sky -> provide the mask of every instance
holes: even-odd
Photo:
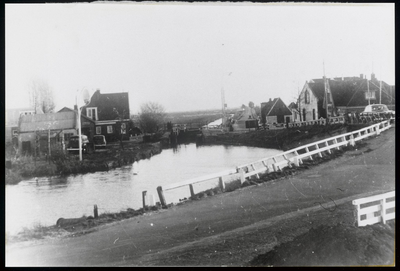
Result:
[[[218,109],[222,107],[221,93],[223,88],[227,108],[239,107],[252,101],[257,105],[279,96],[287,105],[295,99],[307,81],[325,75],[329,78],[366,75],[369,79],[373,71],[379,80],[395,85],[395,37],[394,4],[309,4],[211,3],[101,3],[95,2],[72,4],[5,4],[6,108],[29,107],[29,92],[33,82],[41,81],[47,83],[53,91],[57,110],[66,106],[72,108],[78,92],[85,89],[91,93],[98,89],[103,93],[129,92],[130,114],[139,114],[141,105],[147,102],[156,102],[162,105],[167,112]]]

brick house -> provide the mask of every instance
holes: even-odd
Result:
[[[113,93],[109,93],[101,94],[99,89],[92,96],[89,103],[81,109],[83,115],[91,119],[95,122],[95,135],[105,135],[107,142],[112,142],[120,139],[125,140],[129,139],[129,132],[132,127],[132,123],[130,119],[129,104],[129,92]]]
[[[283,101],[279,98],[275,98],[274,100],[270,99],[268,100],[270,101],[261,103],[261,121],[264,125],[264,123],[270,124],[277,123],[288,123],[293,121],[292,110],[289,109]]]

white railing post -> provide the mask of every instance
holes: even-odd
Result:
[[[379,124],[375,126],[376,128],[376,134],[379,135],[380,135],[380,126],[379,128],[380,124]]]
[[[383,224],[386,224],[386,198],[383,198],[381,201],[381,215]]]
[[[251,168],[252,167],[255,172],[256,170],[256,169],[254,165],[255,164],[251,164]],[[257,179],[260,179],[258,172],[256,175]]]
[[[244,170],[242,168],[239,170],[240,176],[240,181],[242,185],[245,181]]]
[[[318,153],[318,155],[321,159],[322,158],[322,154],[320,150]],[[319,147],[317,143],[316,145],[315,145],[317,150],[319,150]]]
[[[325,141],[326,148],[327,147],[329,147],[328,141]],[[331,153],[331,149],[327,148],[329,149],[327,150],[330,155]],[[335,140],[336,142],[336,137]]]
[[[309,153],[310,152],[308,147],[305,148],[307,153]],[[309,158],[311,160],[313,160],[312,155],[310,155]]]

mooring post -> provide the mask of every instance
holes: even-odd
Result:
[[[194,191],[193,184],[189,184],[190,191],[191,197],[194,197],[195,195]]]
[[[98,209],[97,205],[94,205],[94,218],[98,218]]]
[[[222,176],[220,177],[219,178],[219,185],[222,192],[226,191],[225,190],[225,183]]]
[[[142,195],[143,209],[144,211],[146,208],[146,197],[147,191],[142,191]]]
[[[159,196],[160,202],[163,207],[166,207],[166,203],[162,188],[163,187],[159,186],[158,185],[157,190]]]

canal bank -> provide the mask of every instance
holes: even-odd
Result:
[[[334,159],[318,165],[310,165],[308,169],[281,178],[227,193],[216,195],[197,201],[188,201],[182,205],[102,226],[95,231],[75,238],[51,239],[43,243],[6,247],[6,266],[194,266],[235,266],[252,265],[251,260],[256,265],[276,264],[256,257],[277,249],[282,254],[278,248],[280,244],[293,245],[290,251],[294,251],[298,244],[295,238],[302,235],[301,251],[312,251],[316,259],[324,259],[334,265],[338,258],[333,259],[328,255],[334,255],[341,260],[343,265],[375,265],[390,264],[394,258],[394,229],[392,225],[357,228],[354,224],[353,210],[350,203],[352,199],[395,189],[395,132],[393,128],[378,136],[366,140]],[[340,234],[336,239],[337,246],[328,246],[330,234],[335,232]],[[281,258],[296,259],[296,253],[284,255],[280,254]],[[363,257],[374,253],[375,257],[369,258]],[[384,247],[376,247],[380,240]],[[309,232],[313,238],[306,238]]]
[[[16,184],[23,180],[38,177],[63,176],[74,174],[82,174],[109,170],[124,166],[143,159],[147,159],[162,152],[162,148],[159,142],[155,143],[146,143],[134,141],[124,141],[120,144],[109,145],[106,149],[101,149],[97,150],[93,153],[83,154],[83,160],[79,161],[79,154],[61,154],[53,155],[49,160],[45,157],[40,158],[30,157],[19,157],[11,159],[11,169],[6,169],[6,184]]]

